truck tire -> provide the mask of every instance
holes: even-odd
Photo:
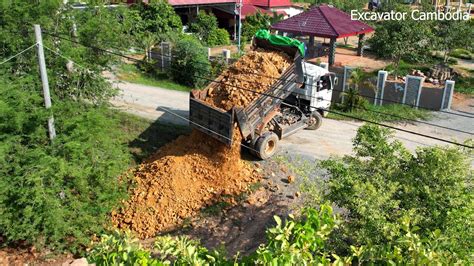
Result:
[[[254,147],[256,156],[264,160],[269,158],[274,155],[277,150],[279,138],[278,137],[275,133],[271,132],[267,132],[258,138]]]
[[[319,128],[322,124],[323,117],[322,116],[318,111],[313,111],[315,112],[312,112],[309,118],[307,123],[308,127],[306,127],[306,129],[311,130],[315,130]]]

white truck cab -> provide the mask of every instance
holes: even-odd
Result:
[[[294,92],[295,97],[301,100],[305,100],[309,103],[311,112],[315,111],[319,108],[321,115],[326,116],[327,112],[325,109],[329,109],[331,105],[334,86],[337,82],[337,78],[334,73],[330,72],[325,68],[321,67],[309,62],[303,62],[303,70],[305,77],[305,85],[301,88],[296,88]]]

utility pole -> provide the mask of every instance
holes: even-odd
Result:
[[[242,13],[242,0],[239,0],[238,9],[239,18],[238,31],[238,51],[240,55],[241,53],[241,37],[242,25],[241,27],[242,21],[241,17]]]
[[[42,82],[45,105],[46,109],[51,109],[51,101],[49,88],[49,84],[47,74],[44,54],[42,37],[40,25],[35,24],[34,27],[36,42],[37,42],[38,56],[40,71],[41,78]],[[50,140],[53,141],[56,135],[54,124],[54,118],[52,112],[48,120],[48,129]]]

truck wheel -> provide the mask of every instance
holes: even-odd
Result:
[[[318,111],[314,111],[314,113],[313,111],[308,119],[307,124],[308,125],[306,128],[306,129],[311,130],[315,130],[319,128],[322,124],[323,117],[322,116]]]
[[[260,137],[258,139],[255,145],[255,152],[257,156],[259,158],[264,160],[269,158],[274,155],[277,150],[279,138],[278,137],[275,133],[271,132],[266,132]]]

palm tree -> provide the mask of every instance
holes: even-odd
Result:
[[[371,89],[375,91],[376,87],[369,79],[370,77],[369,73],[365,72],[361,68],[357,68],[351,71],[351,75],[348,81],[349,86],[348,90],[343,92],[342,95],[343,99],[342,103],[342,107],[343,111],[348,112],[352,112],[354,108],[363,108],[367,104],[367,100],[362,96],[360,94],[360,88],[363,87]]]

